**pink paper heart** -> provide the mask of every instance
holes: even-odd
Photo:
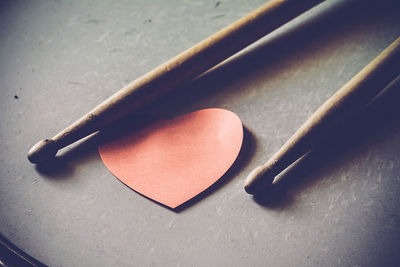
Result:
[[[231,111],[215,108],[196,111],[170,120],[159,121],[145,128],[118,139],[110,141],[99,145],[99,153],[105,165],[115,176],[132,189],[156,201],[172,208],[177,207],[206,189],[218,180],[230,167],[238,156],[243,140],[243,129],[239,117]]]

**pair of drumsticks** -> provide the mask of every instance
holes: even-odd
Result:
[[[124,87],[71,125],[50,139],[46,139],[39,142],[31,148],[28,154],[28,159],[35,164],[43,163],[53,158],[58,150],[69,145],[80,139],[104,128],[117,120],[165,95],[175,88],[188,82],[257,40],[316,5],[324,0],[272,0],[266,4],[170,60]],[[348,115],[362,108],[400,74],[400,38],[398,38],[369,64],[322,105],[278,151],[269,161],[253,170],[246,179],[245,190],[252,195],[272,183],[274,177],[311,149],[330,126]]]

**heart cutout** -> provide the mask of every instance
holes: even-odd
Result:
[[[202,192],[217,181],[229,169],[236,159],[240,151],[243,139],[243,128],[239,117],[231,111],[217,108],[210,108],[197,111],[180,116],[170,120],[159,121],[139,130],[117,139],[108,141],[99,145],[99,153],[106,167],[120,180],[135,191],[169,207],[175,208]]]

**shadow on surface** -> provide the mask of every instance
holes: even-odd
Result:
[[[52,161],[47,162],[43,164],[36,165],[36,170],[41,174],[46,177],[54,179],[62,179],[67,178],[73,174],[78,165],[83,165],[92,160],[99,157],[98,152],[98,145],[103,142],[105,142],[110,139],[119,138],[145,126],[161,118],[159,118],[151,115],[139,113],[141,114],[135,114],[113,124],[109,127],[101,132],[96,133],[81,141],[65,151],[59,151],[60,155],[55,157]]]
[[[280,69],[275,66],[293,64],[330,45],[332,40],[339,42],[346,39],[346,35],[356,32],[358,28],[372,25],[384,16],[389,17],[396,13],[396,8],[390,8],[389,4],[395,1],[358,1],[342,1],[328,9],[313,16],[281,33],[274,36],[253,49],[245,52],[225,62],[148,107],[143,109],[139,115],[133,115],[108,128],[103,135],[96,134],[64,151],[52,162],[45,165],[37,166],[37,169],[42,175],[56,179],[62,179],[71,176],[77,167],[98,158],[97,147],[100,142],[109,137],[110,131],[114,132],[111,136],[125,133],[125,127],[143,123],[142,119],[153,118],[171,118],[191,110],[191,105],[205,99],[211,98],[216,94],[227,94],[235,93],[241,87],[233,87],[234,83],[260,79],[264,80],[266,76],[273,75]],[[178,212],[202,199],[225,184],[229,177],[237,173],[242,166],[247,162],[254,153],[243,152],[249,158],[241,164],[235,164],[224,177],[210,188],[195,198],[177,208]],[[323,163],[324,152],[317,150],[306,157],[318,159]],[[250,143],[255,144],[256,139],[245,129],[246,138],[251,138]],[[274,194],[278,193],[280,188],[274,188]],[[268,203],[268,201],[259,199],[259,203]],[[339,149],[334,146],[328,149]],[[254,147],[249,150],[254,151]]]
[[[255,79],[256,74],[263,74],[257,76],[273,75],[276,64],[288,63],[298,60],[298,56],[304,57],[324,47],[315,42],[327,37],[334,38],[343,33],[351,22],[353,28],[371,24],[386,12],[386,16],[393,11],[388,6],[391,1],[387,0],[379,3],[375,1],[358,1],[344,1],[335,6],[308,19],[304,22],[291,28],[287,31],[267,41],[261,45],[230,60],[213,69],[162,99],[145,108],[137,115],[133,115],[120,121],[116,124],[107,128],[114,131],[121,126],[123,130],[124,125],[131,125],[142,118],[170,118],[187,111],[186,108],[202,99],[231,90],[231,85],[243,79]],[[54,162],[36,168],[42,173],[48,176],[68,176],[68,172],[63,172],[64,166],[80,163],[95,155],[99,136],[95,135],[77,144],[73,148],[61,152]],[[372,10],[375,12],[367,12]]]
[[[59,151],[60,155],[49,161],[35,166],[36,170],[44,177],[55,180],[59,180],[66,179],[70,178],[74,173],[78,166],[86,164],[89,161],[96,157],[97,148],[99,140],[98,136],[99,135],[95,134],[88,137],[76,144],[71,148],[66,151]]]
[[[268,82],[268,78],[285,69],[288,65],[301,64],[302,60],[312,57],[316,53],[320,53],[325,50],[329,50],[333,46],[347,41],[349,35],[354,35],[366,28],[375,24],[381,20],[396,17],[400,9],[400,5],[393,0],[369,1],[357,0],[353,1],[342,1],[288,29],[266,40],[257,46],[238,55],[224,62],[157,102],[152,111],[158,114],[162,114],[166,112],[178,112],[184,102],[186,107],[191,103],[195,103],[218,94],[234,94],[233,90],[242,89],[234,86],[234,84],[260,81],[264,83]]]
[[[254,200],[259,204],[272,209],[286,209],[293,203],[298,195],[307,188],[312,186],[319,181],[334,173],[338,166],[350,164],[355,158],[363,156],[366,149],[372,145],[376,146],[400,131],[400,121],[399,117],[400,111],[400,75],[391,86],[387,88],[367,106],[367,108],[336,129],[318,146],[290,166],[280,175],[276,178],[274,183],[264,191],[254,196]]]

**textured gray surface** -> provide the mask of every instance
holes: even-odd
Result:
[[[247,195],[242,188],[244,179],[250,170],[270,157],[317,107],[354,75],[400,34],[399,4],[395,1],[327,1],[259,42],[222,67],[188,86],[183,96],[173,97],[160,105],[159,113],[179,114],[205,107],[220,107],[230,109],[238,114],[246,128],[245,148],[240,160],[223,181],[178,212],[171,211],[135,193],[113,177],[101,162],[93,140],[63,151],[57,165],[47,169],[36,168],[26,160],[26,151],[37,141],[55,134],[125,84],[259,6],[263,1],[165,1],[13,1],[2,0],[0,4],[0,139],[0,232],[22,249],[44,263],[54,266],[393,266],[399,263],[400,217],[400,129],[398,99],[391,97],[392,108],[379,106],[368,113],[346,134],[338,134],[332,144],[323,147],[289,170],[271,192],[257,198]]]

